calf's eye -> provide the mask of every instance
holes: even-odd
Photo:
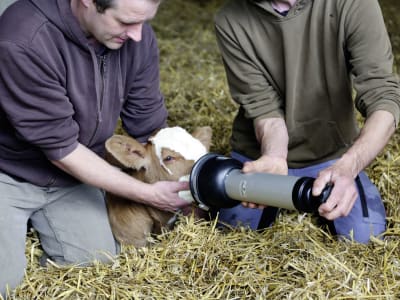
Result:
[[[171,156],[169,155],[164,158],[164,162],[169,162],[175,159]]]

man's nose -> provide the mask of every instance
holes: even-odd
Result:
[[[142,30],[143,24],[134,24],[129,27],[126,32],[127,37],[137,42],[138,42],[141,40],[142,36]]]

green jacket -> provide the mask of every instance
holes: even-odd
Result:
[[[233,124],[231,143],[233,150],[255,159],[260,156],[260,146],[256,139],[254,131],[254,121],[260,118],[281,117],[285,119],[289,135],[289,147],[288,162],[290,168],[297,168],[337,158],[349,148],[359,134],[355,111],[355,106],[365,118],[378,109],[392,112],[397,125],[399,119],[400,105],[400,96],[398,78],[392,71],[393,57],[390,43],[379,5],[376,0],[299,0],[286,16],[279,15],[267,0],[231,0],[216,14],[216,33],[223,60],[232,97],[240,106]]]

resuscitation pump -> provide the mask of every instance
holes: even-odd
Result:
[[[319,206],[327,201],[333,186],[332,184],[328,184],[319,196],[312,196],[312,187],[315,179],[311,177],[301,177],[263,173],[249,173],[245,174],[241,171],[243,164],[239,161],[235,159],[212,153],[208,153],[200,158],[194,165],[191,172],[189,182],[190,190],[195,201],[199,207],[205,210],[212,208],[230,208],[236,206],[242,201],[292,210],[297,210],[301,212],[316,212]]]

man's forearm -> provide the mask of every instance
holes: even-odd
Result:
[[[353,207],[358,195],[354,180],[361,171],[366,168],[375,157],[380,153],[387,143],[395,130],[394,118],[391,113],[384,111],[377,111],[368,117],[363,127],[359,136],[354,143],[342,157],[331,166],[321,171],[314,182],[312,191],[313,195],[319,195],[328,182],[333,183],[334,187],[327,201],[319,207],[319,214],[329,220],[333,220],[339,217],[347,216]]]
[[[288,143],[289,139],[286,125],[284,119],[280,118],[270,118],[266,119],[262,119],[255,121],[255,128],[256,136],[261,146],[261,154],[263,155],[277,157],[287,159],[288,149]]]
[[[79,144],[75,150],[59,161],[53,161],[51,162],[67,173],[83,182],[97,187],[126,198],[133,199],[139,202],[145,202],[147,197],[146,194],[149,189],[146,189],[146,184],[132,178],[111,165],[81,144]]]
[[[376,158],[388,142],[395,130],[394,118],[392,114],[386,111],[376,111],[369,117],[367,119],[363,127],[359,136],[353,144],[337,163],[337,164],[346,166],[354,178]]]
[[[285,122],[282,118],[268,118],[258,120],[254,122],[256,136],[260,144],[261,150],[261,156],[255,161],[245,163],[242,169],[243,173],[259,172],[263,172],[286,175],[288,171],[287,163],[288,145],[288,134]]]

